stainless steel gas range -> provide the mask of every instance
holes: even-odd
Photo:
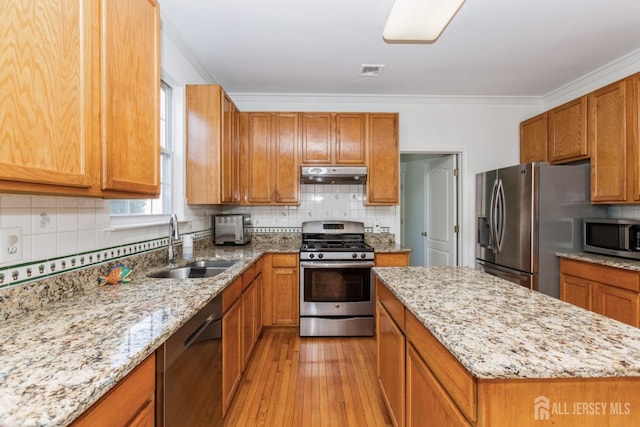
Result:
[[[374,332],[374,290],[371,269],[374,265],[374,249],[364,242],[364,226],[363,222],[326,220],[303,222],[302,227],[302,245],[300,253],[300,336],[372,336]]]

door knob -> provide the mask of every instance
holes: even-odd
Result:
[[[425,237],[429,236],[428,235],[427,232],[422,232],[421,235]]]

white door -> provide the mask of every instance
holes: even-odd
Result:
[[[429,162],[429,166],[425,170],[425,189],[426,195],[425,218],[426,230],[422,233],[425,245],[425,266],[452,266],[457,265],[457,234],[456,230],[457,222],[457,188],[455,175],[457,156],[449,155],[444,157],[435,159]]]

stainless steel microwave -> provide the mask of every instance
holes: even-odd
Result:
[[[584,227],[583,232],[583,251],[616,256],[635,259],[640,259],[640,220],[614,219],[584,219],[583,222]]]

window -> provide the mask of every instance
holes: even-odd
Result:
[[[112,200],[110,203],[110,214],[117,217],[139,215],[151,215],[170,214],[172,211],[172,191],[171,187],[172,175],[172,142],[171,115],[172,96],[171,87],[163,81],[161,82],[160,105],[160,138],[161,152],[160,156],[161,176],[161,191],[158,199],[152,199]]]

